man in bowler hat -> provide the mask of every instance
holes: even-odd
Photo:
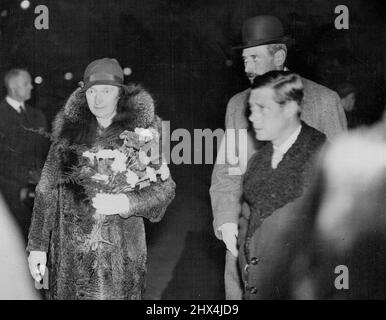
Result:
[[[224,165],[218,161],[214,167],[210,192],[214,219],[213,223],[215,235],[225,243],[227,249],[224,275],[226,299],[232,299],[237,300],[242,299],[242,287],[240,273],[237,264],[238,248],[237,250],[238,222],[241,210],[242,181],[248,160],[256,151],[258,147],[252,131],[248,131],[249,125],[246,114],[250,89],[246,89],[231,98],[227,106],[225,124],[227,129],[235,129],[236,139],[241,130],[248,130],[246,148],[241,145],[223,140],[217,154],[223,154],[225,146],[228,154],[232,148],[238,158],[238,174],[231,174],[233,166],[226,161]],[[242,35],[243,43],[233,49],[242,50],[242,56],[246,75],[252,83],[254,78],[273,70],[284,70],[288,49],[293,42],[291,38],[285,34],[283,26],[280,20],[273,16],[263,15],[250,18],[245,21],[242,28]],[[302,78],[304,89],[304,95],[301,118],[304,122],[325,134],[329,140],[347,129],[347,121],[338,96],[335,92],[310,80]]]

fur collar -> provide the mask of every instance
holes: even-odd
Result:
[[[247,245],[249,240],[265,219],[271,215],[276,210],[293,201],[302,195],[304,190],[309,183],[311,178],[312,158],[316,155],[318,149],[325,141],[325,135],[302,122],[302,129],[296,141],[286,153],[276,169],[271,169],[271,160],[273,151],[272,144],[268,143],[256,153],[256,155],[250,160],[250,164],[244,178],[244,199],[249,205],[251,212],[247,233]],[[247,247],[245,252],[248,253]]]
[[[76,144],[82,144],[91,145],[95,140],[95,134],[97,126],[96,119],[89,110],[87,103],[85,94],[78,87],[70,96],[65,104],[56,117],[53,123],[53,135],[54,139],[64,141],[69,145]],[[113,134],[118,134],[125,130],[133,130],[137,127],[148,128],[155,120],[155,110],[154,101],[150,94],[138,85],[131,84],[123,92],[118,104],[117,114],[114,118],[112,123],[106,131],[106,135]]]

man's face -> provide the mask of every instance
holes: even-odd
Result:
[[[22,102],[29,100],[31,97],[31,92],[33,88],[31,81],[31,78],[28,72],[22,71],[17,76],[10,80],[10,84],[9,84],[11,92],[12,97],[16,100]]]
[[[263,45],[259,46],[243,49],[242,56],[244,63],[245,68],[245,72],[248,78],[252,83],[254,78],[257,76],[262,75],[269,71],[276,70],[277,68],[274,62],[274,56],[269,53],[268,49],[268,45]]]
[[[86,97],[88,105],[90,110],[94,115],[95,117],[99,118],[106,119],[112,116],[116,111],[119,98],[119,89],[117,86],[107,85],[95,85],[91,87],[86,91]]]
[[[273,89],[266,87],[256,89],[252,89],[249,98],[249,103],[251,114],[249,117],[255,131],[256,139],[262,141],[269,141],[278,144],[285,140],[284,136],[289,125],[289,119],[288,112],[286,112],[286,106],[282,106],[275,102]]]

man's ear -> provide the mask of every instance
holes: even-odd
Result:
[[[10,96],[14,97],[15,95],[15,87],[10,85],[9,88],[9,92],[8,92]]]
[[[286,103],[285,109],[286,115],[289,117],[287,118],[297,117],[297,116],[299,112],[299,108],[300,110],[298,103],[294,101],[290,101]]]
[[[11,78],[9,81],[9,82],[8,86],[10,95],[14,96],[16,92],[16,89],[17,85],[16,80],[15,78]]]
[[[274,62],[275,66],[279,68],[280,67],[284,66],[286,58],[286,51],[282,49],[279,49],[274,55]]]

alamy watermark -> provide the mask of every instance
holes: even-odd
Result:
[[[345,5],[339,5],[335,7],[334,13],[339,14],[335,19],[334,24],[335,28],[338,30],[345,29],[349,29],[349,10],[347,6]]]
[[[228,129],[224,130],[219,128],[214,130],[208,129],[194,129],[193,134],[185,128],[179,128],[170,133],[170,121],[162,121],[162,150],[164,161],[168,164],[172,163],[177,165],[184,164],[214,164],[215,162],[220,165],[229,165],[228,172],[231,175],[238,175],[242,174],[241,163],[240,159],[247,159],[247,146],[248,134],[247,129]],[[172,148],[171,144],[172,142],[177,142]],[[158,152],[157,148],[150,151],[153,152]],[[217,159],[215,156],[216,152],[217,150]]]
[[[34,25],[37,30],[48,30],[49,28],[49,10],[47,6],[45,5],[39,5],[35,7],[34,13],[37,14],[34,21]]]
[[[347,266],[345,265],[339,265],[335,267],[334,273],[339,275],[335,278],[334,285],[337,290],[348,290],[349,288],[349,270]]]

